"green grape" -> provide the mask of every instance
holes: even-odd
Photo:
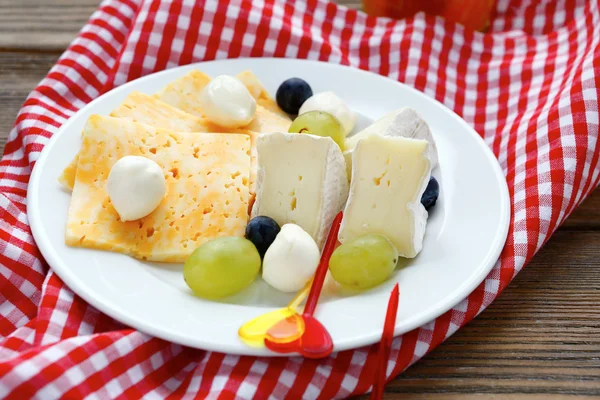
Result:
[[[342,126],[336,117],[326,112],[318,111],[310,111],[298,116],[291,125],[288,131],[290,133],[305,133],[325,137],[331,137],[338,145],[343,152],[344,148],[345,134]]]
[[[376,234],[370,234],[345,243],[340,246],[334,251],[330,260],[329,267],[331,273],[334,279],[341,284],[354,288],[361,289],[367,289],[378,285],[387,279],[394,269],[398,260],[398,253],[395,247],[386,237]]]
[[[261,264],[261,258],[255,246],[249,240],[239,237],[220,237],[205,243],[199,247],[189,256],[184,265],[184,280],[196,295],[204,298],[215,299],[231,295],[243,289],[253,281],[259,272]]]

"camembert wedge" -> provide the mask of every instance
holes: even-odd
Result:
[[[258,163],[258,173],[256,191],[256,200],[252,210],[252,217],[262,215],[271,217],[281,226],[287,223],[295,223],[311,235],[321,248],[335,215],[344,207],[348,194],[348,183],[343,156],[339,147],[330,137],[320,137],[306,134],[286,133],[274,133],[259,136],[257,143]]]
[[[346,139],[344,156],[346,160],[349,178],[352,166],[352,155],[356,146],[361,139],[373,134],[385,136],[401,137],[427,140],[430,145],[428,151],[428,155],[433,169],[437,166],[438,162],[437,148],[431,132],[428,125],[420,115],[413,108],[402,108],[389,113],[358,133]]]
[[[84,129],[75,182],[67,220],[66,243],[71,246],[113,251],[128,254],[140,259],[162,262],[183,262],[195,248],[210,239],[221,236],[243,236],[248,217],[250,158],[250,137],[244,134],[176,133],[121,119],[94,115],[89,118]],[[123,223],[110,202],[106,189],[106,181],[114,162],[127,155],[143,156],[155,161],[164,171],[167,187],[166,196],[157,208],[149,215],[139,220]]]
[[[428,150],[429,144],[426,140],[376,135],[369,135],[359,141],[353,154],[353,167],[349,196],[339,234],[339,240],[343,243],[367,234],[380,234],[386,236],[396,247],[401,257],[414,258],[421,250],[428,214],[420,200],[427,186],[431,171],[431,163]]]

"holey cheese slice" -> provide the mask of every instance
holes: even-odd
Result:
[[[194,115],[203,115],[202,110],[197,107],[199,100],[199,95],[204,88],[210,81],[211,77],[197,70],[193,70],[183,76],[173,81],[153,96],[160,100],[184,111],[194,110],[197,112],[190,112]]]
[[[296,223],[314,238],[318,245],[322,247],[334,217],[344,207],[348,194],[348,184],[343,156],[337,144],[330,137],[320,137],[306,134],[286,133],[275,133],[259,136],[257,143],[258,161],[258,173],[256,191],[256,199],[252,211],[252,216],[270,216],[281,226],[287,223]]]
[[[212,130],[213,126],[207,126],[204,119],[184,112],[149,95],[134,91],[128,95],[126,99],[117,108],[112,111],[111,116],[149,125],[159,128],[182,132],[220,132],[217,130]],[[76,155],[68,166],[64,170],[59,178],[59,182],[68,189],[73,189],[77,169],[78,155]]]
[[[112,111],[111,116],[127,119],[136,122],[152,125],[156,127],[183,132],[237,133],[248,134],[252,131],[266,133],[287,130],[291,124],[290,120],[279,116],[262,107],[258,106],[254,121],[245,128],[229,128],[220,126],[199,115],[191,114],[149,95],[134,91],[128,95],[122,104]]]
[[[236,78],[242,82],[250,92],[257,102],[257,104],[274,113],[286,119],[290,119],[284,111],[280,109],[275,100],[271,96],[262,84],[256,75],[250,71],[246,70],[236,75]]]
[[[248,127],[239,129],[224,128],[212,123],[205,118],[193,115],[183,111],[146,94],[134,91],[128,95],[122,104],[112,111],[111,116],[125,119],[159,128],[167,129],[180,132],[242,133],[249,135],[251,142],[251,152],[252,166],[250,178],[250,190],[253,194],[256,177],[256,156],[255,141],[260,132],[268,133],[288,130],[291,123],[288,119],[282,118],[262,107],[258,107],[255,119]],[[77,156],[75,156],[71,163],[67,166],[59,178],[59,182],[67,188],[72,190],[74,183],[77,167]]]
[[[356,146],[361,139],[373,134],[396,137],[402,137],[427,140],[430,145],[428,149],[428,155],[433,169],[438,165],[438,155],[436,145],[428,125],[418,113],[413,108],[402,108],[389,113],[358,133],[346,139],[344,156],[347,164],[347,169],[349,176],[352,168],[352,155]]]
[[[343,243],[367,234],[380,234],[386,236],[396,247],[400,256],[414,258],[421,250],[428,214],[420,201],[428,183],[431,171],[431,163],[428,157],[428,142],[424,140],[375,135],[371,135],[359,141],[353,155],[353,169],[349,196],[339,234],[339,240]]]
[[[144,93],[133,91],[127,97],[120,105],[111,112],[111,116],[130,120],[136,122],[152,125],[159,128],[168,129],[181,132],[220,132],[208,125],[206,120],[200,117],[192,115]]]
[[[200,99],[200,93],[212,78],[198,70],[194,70],[169,84],[159,92],[154,95],[154,97],[173,106],[193,115],[200,116],[204,116],[204,111]],[[280,109],[275,101],[253,73],[249,71],[244,71],[236,76],[246,87],[255,99],[258,105],[257,109],[261,109],[275,115],[281,119],[289,121],[289,117]]]
[[[183,262],[196,247],[209,240],[221,236],[243,236],[248,217],[250,154],[250,138],[244,134],[177,133],[115,118],[94,115],[90,117],[85,126],[75,182],[67,220],[66,245],[113,251],[128,254],[140,259],[162,262]],[[106,180],[114,163],[125,155],[144,156],[158,163],[164,171],[167,187],[167,194],[161,203],[151,214],[137,221],[122,222],[110,202],[106,189]]]

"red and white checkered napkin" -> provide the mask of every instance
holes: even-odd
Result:
[[[316,59],[367,69],[414,86],[457,112],[479,132],[496,155],[506,175],[512,200],[513,215],[507,242],[500,259],[485,281],[465,300],[439,318],[394,340],[388,366],[389,377],[394,377],[456,331],[489,305],[569,214],[599,184],[598,103],[600,80],[600,12],[597,0],[564,0],[534,3],[527,0],[500,0],[490,34],[475,33],[441,19],[422,15],[403,21],[372,18],[323,0],[160,1],[106,0],[39,86],[31,93],[19,114],[0,167],[0,397],[31,398],[129,397],[134,398],[192,397],[289,398],[343,397],[369,391],[376,358],[375,346],[337,353],[324,360],[240,357],[186,348],[131,330],[94,309],[73,293],[46,265],[32,239],[26,215],[25,195],[31,169],[48,138],[79,108],[116,85],[168,67],[216,58],[273,56]]]

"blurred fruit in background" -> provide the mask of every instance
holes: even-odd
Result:
[[[410,17],[418,12],[422,11],[428,14],[442,16],[450,21],[459,23],[471,29],[482,31],[488,28],[495,4],[495,0],[363,0],[363,8],[366,13],[375,16],[383,16],[398,19]]]

